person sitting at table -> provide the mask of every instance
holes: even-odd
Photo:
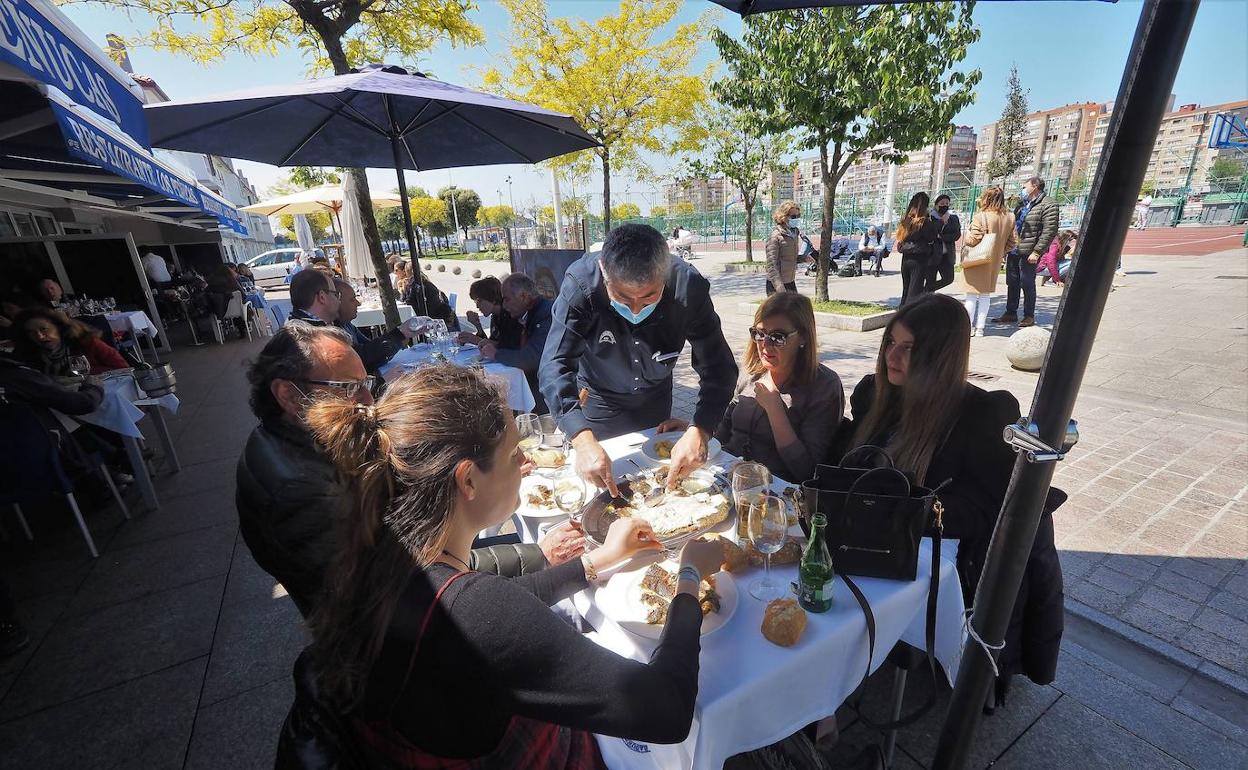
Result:
[[[36,293],[41,306],[51,309],[57,309],[63,304],[72,300],[72,296],[65,294],[62,287],[54,278],[44,278],[36,285]]]
[[[257,563],[284,586],[303,615],[308,617],[315,606],[335,550],[334,521],[349,503],[348,494],[329,460],[303,422],[307,406],[315,399],[331,394],[343,396],[364,407],[373,402],[368,377],[347,333],[338,327],[293,321],[276,332],[249,367],[250,404],[260,423],[249,436],[236,470],[236,498],[241,534]],[[553,529],[539,544],[503,544],[473,550],[472,562],[480,569],[513,576],[578,557],[584,546],[584,534],[570,525]]]
[[[141,259],[141,263],[153,289],[158,289],[172,281],[168,265],[164,257],[149,250]]]
[[[596,768],[603,764],[593,732],[653,743],[677,743],[689,734],[698,688],[701,612],[696,599],[700,577],[718,571],[724,555],[719,545],[695,539],[682,547],[680,575],[659,646],[647,664],[619,656],[576,632],[548,608],[590,586],[598,574],[640,553],[661,548],[647,522],[627,517],[612,523],[602,548],[544,571],[514,579],[480,573],[471,566],[469,549],[476,532],[505,521],[515,508],[525,460],[506,399],[482,372],[452,365],[434,365],[397,380],[374,406],[362,406],[340,397],[318,401],[308,409],[307,422],[348,483],[354,508],[343,520],[342,549],[327,583],[327,594],[310,623],[314,640],[297,665],[297,696],[278,747],[278,765],[294,754],[310,697],[338,717],[369,767]],[[299,664],[308,665],[315,684],[308,688],[299,675]]]
[[[522,273],[511,273],[501,283],[503,309],[521,324],[522,334],[517,346],[510,348],[488,341],[481,343],[480,350],[482,357],[523,371],[534,395],[535,402],[534,413],[543,415],[548,411],[538,385],[537,374],[547,337],[550,331],[552,302],[540,295],[533,279]]]
[[[440,291],[437,287],[427,276],[424,271],[419,271],[419,275],[414,275],[409,282],[407,293],[402,297],[402,302],[410,306],[416,314],[442,320],[446,323],[448,331],[458,332],[460,328],[456,314],[446,294]]]
[[[972,606],[989,545],[1015,462],[1015,453],[1002,440],[1003,428],[1018,421],[1021,409],[1015,397],[1006,390],[987,392],[967,382],[970,341],[970,318],[960,302],[949,295],[926,294],[901,308],[885,329],[874,373],[863,378],[851,395],[852,437],[847,449],[870,445],[885,448],[898,469],[912,475],[915,483],[938,490],[937,495],[943,506],[944,537],[959,540],[956,561],[966,607]],[[998,667],[1001,673],[995,690],[995,703],[1003,703],[1011,674],[1022,672],[1041,686],[1053,681],[1063,624],[1062,575],[1054,544],[1051,509],[1042,517]],[[1058,505],[1066,498],[1063,492],[1052,490]]]
[[[520,341],[524,333],[522,325],[506,311],[503,305],[502,285],[498,278],[491,275],[471,283],[468,296],[476,305],[480,313],[490,318],[490,328],[488,336],[482,325],[480,316],[475,312],[470,310],[464,315],[476,332],[459,332],[459,343],[464,344],[475,344],[479,346],[486,341],[491,341],[500,347],[512,349],[520,347]]]
[[[255,291],[255,284],[253,275],[249,267],[244,263],[236,263],[230,266],[245,294]]]
[[[388,332],[373,338],[366,336],[352,323],[357,316],[360,303],[353,286],[344,279],[336,277],[332,281],[339,294],[339,308],[334,324],[348,333],[352,340],[352,345],[368,372],[376,373],[379,367],[385,364],[398,352],[405,347],[414,334],[412,323],[403,324]]]
[[[764,464],[774,475],[796,485],[813,477],[816,464],[823,460],[844,414],[844,391],[837,373],[819,364],[814,313],[810,298],[792,291],[770,295],[756,311],[745,353],[743,368],[734,396],[716,433],[728,453]]]
[[[84,356],[90,365],[90,374],[100,374],[107,371],[126,368],[131,366],[118,351],[101,338],[101,332],[58,311],[42,308],[30,308],[19,313],[13,324],[19,330],[14,339],[14,354],[16,358],[50,376],[61,377],[75,376],[70,365],[70,357]]]
[[[211,312],[219,319],[224,319],[234,292],[243,293],[243,288],[237,276],[231,268],[224,263],[217,263],[209,271],[205,278],[207,285],[206,294]],[[241,336],[246,333],[245,320],[240,317],[233,320]]]

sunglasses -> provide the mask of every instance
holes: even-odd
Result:
[[[370,375],[361,380],[351,380],[345,381],[308,379],[302,381],[307,385],[316,385],[336,389],[348,398],[354,398],[362,388],[372,392],[377,382],[377,376]]]
[[[760,344],[766,342],[777,348],[782,348],[786,345],[789,338],[799,332],[795,331],[776,331],[768,333],[758,329],[751,329],[749,332],[750,338],[756,343]]]

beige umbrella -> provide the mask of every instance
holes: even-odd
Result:
[[[273,216],[291,214],[330,213],[339,235],[343,233],[341,218],[345,197],[343,185],[327,184],[263,201],[239,209],[261,215]],[[373,207],[381,209],[398,207],[402,205],[398,194],[374,194],[372,198]]]

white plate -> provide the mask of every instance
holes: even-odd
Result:
[[[668,440],[674,444],[684,435],[684,431],[657,434],[642,445],[641,451],[647,458],[659,463],[669,463],[671,458],[660,458],[656,449],[656,445],[659,441]],[[720,454],[722,450],[721,442],[712,436],[708,443],[708,451],[706,463],[714,461]]]
[[[527,503],[527,493],[535,486],[544,486],[553,489],[554,480],[539,476],[528,476],[521,479],[520,494],[520,503],[517,513],[525,517],[538,519],[557,518],[561,517],[567,518],[568,514],[552,504],[551,508],[540,508],[530,507]]]
[[[597,594],[596,603],[603,613],[625,630],[645,638],[659,640],[664,626],[646,623],[647,610],[641,599],[641,583],[649,564],[640,569],[615,574]],[[738,603],[738,591],[732,575],[721,571],[715,575],[717,591],[721,601],[721,611],[704,616],[701,627],[701,635],[705,636],[726,625],[734,614]]]

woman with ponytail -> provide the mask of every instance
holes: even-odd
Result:
[[[948,295],[928,294],[901,308],[885,329],[874,375],[865,376],[850,396],[854,430],[849,450],[868,445],[884,448],[899,470],[910,474],[914,483],[935,489],[943,507],[944,537],[958,540],[956,561],[966,606],[972,606],[989,543],[1010,482],[1015,454],[1002,438],[1004,428],[1020,419],[1019,401],[1006,390],[987,392],[967,382],[970,339],[970,318],[960,302]],[[999,667],[997,702],[1003,702],[1010,674],[1023,672],[1040,685],[1053,681],[1062,628],[1062,579],[1054,543],[1051,507],[1042,519]],[[1054,489],[1056,500],[1065,496]]]
[[[524,457],[518,446],[518,433],[501,392],[473,369],[445,365],[424,368],[391,384],[376,405],[359,404],[341,399],[320,400],[307,410],[308,425],[348,483],[355,508],[341,522],[338,558],[327,581],[326,595],[310,622],[314,642],[296,666],[310,666],[315,684],[300,689],[279,745],[278,766],[308,766],[299,730],[307,718],[299,701],[307,696],[327,705],[367,766],[394,768],[595,768],[603,766],[592,732],[667,744],[685,739],[690,727],[697,688],[701,612],[696,601],[698,580],[718,570],[723,552],[717,544],[694,540],[681,551],[682,578],[658,648],[648,665],[620,657],[578,634],[548,607],[586,587],[602,571],[659,546],[645,521],[624,518],[612,525],[602,548],[560,565],[512,580],[469,569],[469,550],[476,532],[507,520],[517,506]]]

